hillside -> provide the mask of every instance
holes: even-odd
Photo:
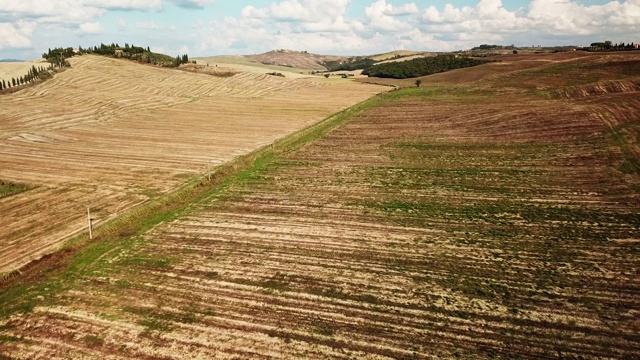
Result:
[[[348,57],[340,56],[320,55],[290,50],[275,50],[263,54],[255,55],[249,55],[249,57],[267,65],[274,65],[315,70],[327,70],[323,64],[327,61],[342,61],[348,59]]]
[[[0,180],[28,186],[31,190],[0,199],[0,273],[6,274],[60,248],[65,241],[86,230],[86,206],[90,206],[97,227],[139,204],[171,191],[186,181],[236,157],[271,143],[275,140],[322,119],[332,113],[362,100],[380,91],[380,87],[355,84],[320,84],[240,71],[231,77],[219,77],[140,64],[128,60],[86,55],[70,59],[72,68],[41,84],[0,97],[0,106],[3,110],[0,126]]]
[[[7,62],[0,63],[0,81],[5,80],[5,82],[9,81],[13,78],[17,78],[26,75],[29,70],[34,66],[39,67],[43,66],[47,68],[49,64],[43,60],[35,60],[33,61]]]
[[[381,94],[224,168],[213,183],[202,184],[196,196],[183,203],[133,219],[61,261],[42,261],[4,285],[0,292],[0,353],[9,358],[228,359],[633,359],[640,358],[640,276],[640,122],[640,53],[559,54],[508,56],[495,63],[424,77],[423,88],[412,87]],[[227,109],[224,96],[205,101],[207,93],[225,92],[231,83],[213,89],[210,75],[162,73],[173,86],[163,87],[159,101],[178,101],[171,109],[153,109],[91,125],[91,135],[110,134],[94,154],[122,152],[123,174],[148,161],[155,166],[141,166],[138,183],[164,184],[177,167],[196,167],[209,147],[227,146],[221,157],[232,151],[228,137],[254,148],[247,137],[269,134],[273,126],[323,112],[359,87],[323,87],[269,78],[274,95],[255,100],[256,93],[235,92],[236,106]],[[35,147],[50,141],[93,140],[78,136],[90,129],[81,127],[46,138],[26,137]],[[143,84],[130,92],[146,94],[132,103],[106,101],[132,111],[153,98]],[[18,152],[31,166],[49,151],[53,160],[66,153],[49,146],[46,151]],[[106,164],[82,160],[78,148],[65,154],[97,171]],[[158,83],[157,73],[142,72],[136,79]],[[74,87],[90,82],[80,95],[92,85],[89,78],[77,78]],[[243,75],[254,81],[249,91],[261,89],[255,75]],[[77,72],[67,71],[59,81],[70,81]],[[207,117],[220,112],[222,121],[209,122]],[[149,147],[156,142],[172,144],[166,148]],[[99,68],[119,75],[117,66]],[[47,122],[45,114],[26,120]],[[218,137],[211,135],[221,128],[229,130]],[[58,127],[67,110],[59,109]],[[189,132],[177,124],[187,121]]]

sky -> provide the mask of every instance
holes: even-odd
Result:
[[[524,46],[587,45],[593,42],[609,40],[613,42],[640,42],[640,0],[612,1],[602,0],[458,0],[259,0],[255,1],[235,0],[0,0],[0,58],[37,59],[50,47],[87,47],[106,43],[131,44],[174,56],[188,53],[190,57],[218,55],[257,54],[276,49],[289,49],[321,54],[350,55],[376,54],[395,50],[448,51],[462,50],[485,44],[494,44]]]

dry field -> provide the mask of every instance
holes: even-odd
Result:
[[[86,219],[86,205],[90,206],[97,225],[148,199],[167,192],[194,176],[235,157],[259,148],[383,90],[379,87],[356,84],[322,85],[251,73],[241,73],[225,78],[139,65],[131,62],[92,56],[71,59],[73,68],[40,85],[0,97],[0,180],[30,186],[32,190],[0,199],[0,276],[57,249],[72,236],[84,230]]]
[[[18,78],[27,75],[28,71],[34,66],[39,67],[48,67],[50,63],[48,63],[43,60],[33,60],[35,61],[15,62],[0,62],[0,81],[4,80],[6,84],[13,78]]]
[[[334,118],[348,122],[310,144],[311,136],[277,146],[237,176],[150,231],[111,242],[93,242],[62,267],[51,264],[49,277],[27,272],[28,279],[42,277],[28,286],[13,281],[0,294],[0,351],[6,359],[102,358],[107,359],[248,359],[387,359],[463,358],[468,359],[634,359],[640,357],[640,150],[640,98],[638,90],[640,55],[591,56],[569,64],[559,62],[498,75],[454,87],[407,89],[385,94]]]

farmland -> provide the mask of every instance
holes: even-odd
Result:
[[[9,282],[0,296],[0,353],[9,358],[207,359],[284,358],[348,359],[503,358],[638,358],[640,338],[640,215],[640,97],[640,56],[624,54],[581,56],[561,54],[536,57],[513,57],[502,65],[492,64],[440,74],[424,78],[423,88],[406,88],[375,97],[256,154],[254,158],[181,209],[163,214],[146,230],[91,243],[61,263],[47,261],[24,273],[27,282]]]
[[[39,85],[0,98],[0,180],[9,184],[20,184],[32,190],[0,198],[0,247],[0,275],[20,267],[60,248],[63,243],[86,228],[86,206],[90,207],[97,227],[135,206],[167,192],[222,163],[271,143],[275,140],[318,121],[334,112],[358,102],[385,89],[375,86],[354,84],[326,85],[253,73],[239,73],[229,77],[219,77],[140,65],[126,61],[93,56],[72,59],[72,68]]]
[[[35,61],[15,62],[0,62],[0,81],[4,80],[7,84],[14,78],[18,78],[27,75],[28,71],[34,66],[38,68],[41,67],[48,67],[50,64],[40,60]]]

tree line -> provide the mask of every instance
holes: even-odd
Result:
[[[58,69],[71,66],[64,58],[52,58],[48,67],[41,66],[37,67],[34,65],[28,70],[26,75],[15,77],[8,81],[5,79],[0,80],[0,91],[6,90],[17,87],[34,83],[39,80],[45,80],[52,77],[53,73],[57,71]]]
[[[77,55],[92,54],[111,57],[128,59],[134,61],[151,64],[158,66],[169,67],[176,67],[190,62],[187,54],[177,56],[176,58],[163,54],[152,52],[149,47],[136,46],[132,44],[126,43],[122,47],[117,43],[106,44],[102,43],[100,45],[85,47],[79,46],[77,50],[70,47],[66,48],[61,48],[49,49],[47,53],[43,53],[42,57],[50,61],[57,59],[66,59]]]
[[[330,71],[351,71],[361,69],[365,69],[369,68],[375,64],[375,60],[371,58],[361,57],[356,57],[350,59],[346,61],[328,61],[324,62],[324,66]]]
[[[628,43],[626,44],[623,42],[613,44],[611,41],[608,40],[603,42],[595,42],[590,44],[590,50],[601,50],[614,51],[631,50],[635,50],[639,49],[638,44],[634,43]]]
[[[77,50],[71,47],[61,48],[49,48],[47,52],[43,53],[42,57],[50,63],[47,67],[35,67],[35,64],[25,75],[9,80],[0,80],[0,91],[6,90],[20,86],[29,84],[52,77],[53,73],[62,68],[70,67],[69,58],[79,55],[88,54],[94,54],[119,58],[124,58],[143,63],[148,63],[165,67],[177,67],[190,61],[187,54],[177,56],[176,58],[167,55],[152,52],[149,47],[141,47],[126,43],[123,47],[115,43],[108,45],[101,43],[100,46],[96,46],[84,48],[80,46]]]
[[[116,43],[107,44],[101,43],[100,45],[86,48],[79,47],[75,54],[94,54],[111,57],[128,59],[134,61],[165,67],[177,67],[183,64],[189,63],[189,59],[187,54],[177,56],[176,58],[163,54],[152,52],[148,46],[146,48],[132,44],[125,43],[123,47]]]
[[[402,62],[391,62],[374,65],[364,70],[362,74],[372,77],[388,78],[403,79],[424,76],[456,69],[470,67],[480,65],[489,61],[484,60],[480,60],[464,56],[445,54],[432,57],[414,59]]]

